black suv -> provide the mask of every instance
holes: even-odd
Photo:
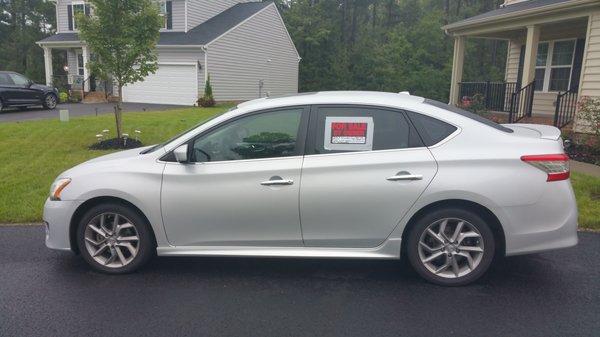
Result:
[[[0,71],[0,111],[5,108],[10,106],[19,107],[24,107],[37,105],[41,105],[47,109],[54,109],[58,102],[58,93],[57,89],[49,86],[41,85],[34,83],[26,77],[16,72],[4,71]]]

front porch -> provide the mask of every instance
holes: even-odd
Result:
[[[549,6],[534,7],[539,1],[525,1],[520,3],[510,4],[483,15],[445,26],[446,33],[454,37],[454,53],[449,103],[456,105],[469,105],[475,102],[494,114],[501,121],[510,123],[521,122],[533,122],[554,125],[561,128],[571,125],[575,119],[577,110],[577,102],[582,95],[581,91],[584,81],[586,55],[593,51],[588,48],[590,37],[594,38],[598,33],[593,29],[600,19],[600,6],[593,2],[576,4],[567,0]],[[464,60],[466,43],[471,39],[496,39],[508,41],[508,46],[504,80],[493,82],[486,78],[463,81]]]
[[[46,39],[37,43],[44,49],[45,70],[46,84],[54,86],[62,92],[66,92],[70,94],[78,95],[84,103],[95,103],[106,102],[113,96],[114,90],[114,86],[111,80],[103,80],[95,76],[88,69],[87,65],[93,56],[86,45],[78,41],[65,41],[57,42]],[[66,62],[61,69],[54,69],[53,58],[53,53],[64,53]]]

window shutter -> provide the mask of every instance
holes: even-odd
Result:
[[[89,18],[90,14],[90,4],[85,4],[84,6],[84,10],[85,16],[88,16]]]
[[[573,66],[571,74],[571,78],[570,91],[577,91],[579,88],[580,77],[582,68],[582,62],[585,45],[585,39],[578,39],[576,43]]]
[[[68,21],[68,30],[71,31],[73,30],[73,14],[72,5],[67,5]]]
[[[166,2],[167,18],[167,29],[172,29],[172,1],[168,1]]]
[[[526,46],[522,45],[520,51],[518,68],[517,79],[517,86],[516,90],[522,89],[521,88],[521,84],[523,73],[524,63],[525,47]]]

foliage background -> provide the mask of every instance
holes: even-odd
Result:
[[[392,91],[405,91],[441,100],[447,100],[451,71],[453,41],[440,28],[445,24],[497,8],[504,0],[275,0],[302,58],[300,65],[300,91],[355,89]],[[43,50],[34,43],[55,32],[55,5],[47,0],[0,0],[0,70],[11,70],[23,73],[37,81],[44,82]],[[506,58],[506,41],[468,39],[463,80],[502,80]],[[59,74],[64,62],[64,52],[54,51],[55,74]]]

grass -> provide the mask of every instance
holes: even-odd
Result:
[[[42,209],[51,183],[61,172],[84,161],[113,151],[88,150],[88,146],[96,141],[95,135],[106,129],[110,129],[110,136],[114,137],[115,125],[113,113],[104,115],[73,118],[69,123],[62,123],[57,119],[4,123],[0,123],[0,176],[2,180],[0,184],[0,223],[40,222],[42,217]],[[144,144],[151,145],[168,139],[200,122],[229,109],[231,105],[222,105],[212,108],[189,108],[157,112],[124,113],[123,118],[124,132],[133,136],[135,129],[142,131],[140,139]]]
[[[0,176],[2,180],[0,187],[0,223],[28,223],[41,221],[43,204],[47,196],[49,187],[55,177],[63,171],[86,160],[111,152],[112,151],[91,151],[86,148],[95,141],[95,135],[105,129],[114,130],[114,118],[112,114],[75,118],[67,123],[61,123],[57,119],[6,123],[0,123]],[[130,113],[124,114],[124,130],[132,136],[134,128],[142,131],[141,140],[148,145],[163,141],[184,130],[202,121],[227,110],[230,106],[223,105],[213,108],[190,108],[156,112]],[[600,230],[600,178],[574,173],[572,179],[580,214],[579,223],[581,228]]]
[[[574,172],[571,174],[573,187],[575,191],[579,213],[579,226],[582,228],[596,230],[600,230],[600,178]]]

